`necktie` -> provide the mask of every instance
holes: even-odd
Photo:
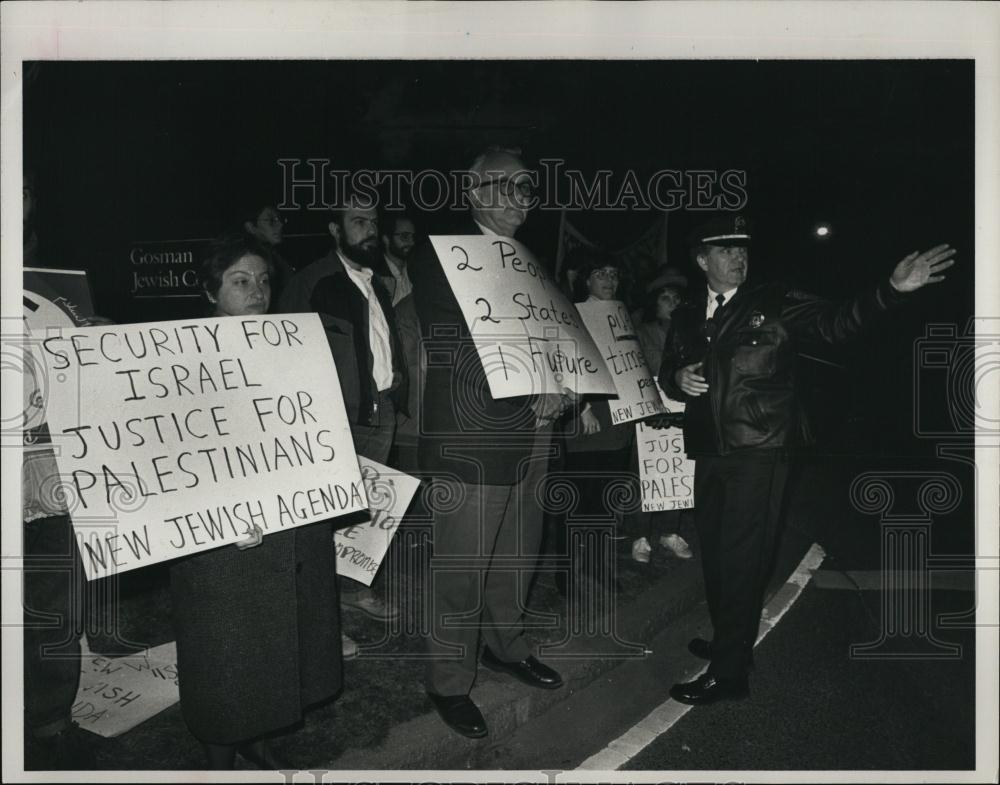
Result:
[[[711,317],[707,319],[704,325],[704,335],[709,343],[714,339],[717,328],[717,324],[716,319],[720,310],[724,305],[726,297],[722,294],[717,294],[715,298],[717,306]]]

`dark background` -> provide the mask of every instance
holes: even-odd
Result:
[[[823,355],[843,368],[802,363],[824,449],[896,455],[932,454],[939,440],[915,435],[914,397],[920,391],[922,415],[951,427],[946,369],[915,373],[915,343],[932,323],[956,324],[960,336],[974,308],[974,67],[971,61],[597,61],[49,62],[29,64],[25,75],[24,136],[25,164],[36,172],[40,197],[37,225],[47,265],[89,269],[98,311],[123,322],[196,316],[195,301],[133,301],[128,294],[128,247],[137,240],[205,238],[232,224],[246,200],[278,201],[282,193],[278,158],[329,158],[333,168],[463,169],[487,143],[521,145],[529,162],[558,157],[581,171],[633,169],[642,181],[659,169],[746,170],[754,238],[750,275],[757,279],[783,278],[830,297],[847,295],[884,277],[905,254],[945,241],[959,249],[959,261],[944,283],[919,293],[909,307],[881,323],[859,345]],[[657,212],[571,213],[574,224],[590,237],[616,250],[639,236],[658,216]],[[293,263],[300,267],[325,250],[325,214],[303,210],[289,214],[285,233],[306,236],[285,241]],[[534,212],[520,238],[548,261],[555,256],[559,212]],[[670,262],[687,265],[684,239],[697,215],[681,210],[670,213]],[[448,230],[454,215],[420,215],[422,232]],[[821,242],[811,231],[819,220],[831,224],[833,235]]]

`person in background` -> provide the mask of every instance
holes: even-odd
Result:
[[[582,245],[576,247],[566,254],[558,271],[557,282],[560,289],[569,300],[573,301],[577,294],[577,281],[581,266],[591,253],[591,248]]]
[[[272,299],[276,304],[285,285],[294,273],[294,267],[282,256],[280,247],[283,243],[286,220],[272,203],[258,200],[250,202],[240,218],[242,230],[260,244],[269,248],[274,262],[275,274],[271,282],[272,288]]]
[[[566,513],[551,505],[545,505],[543,512],[543,552],[566,558]],[[576,284],[580,267],[591,254],[591,248],[580,244],[569,251],[562,260],[555,278],[558,287],[571,303],[576,299]],[[546,472],[546,476],[551,478],[560,475],[566,468],[568,419],[577,417],[578,408],[574,406],[567,409],[554,424],[552,439],[552,449]],[[555,581],[558,592],[565,598],[568,584],[566,571],[556,570]]]
[[[236,753],[263,769],[295,768],[279,760],[265,739],[300,721],[306,708],[335,697],[342,685],[336,569],[332,522],[322,521],[263,536],[256,525],[241,542],[176,560],[170,569],[173,620],[176,637],[181,712],[192,734],[204,745],[209,769],[233,769]],[[201,280],[210,315],[220,317],[267,314],[271,300],[270,280],[273,269],[271,249],[242,234],[215,240],[203,266]]]
[[[397,410],[407,414],[408,386],[407,368],[392,301],[382,282],[386,264],[378,240],[378,213],[373,203],[359,195],[345,195],[343,203],[333,210],[328,228],[333,246],[327,254],[292,277],[280,299],[279,310],[284,313],[315,312],[320,315],[336,368],[357,454],[386,465],[395,434]],[[385,573],[380,571],[372,588],[345,576],[340,579],[341,606],[346,610],[362,613],[386,624],[399,618],[399,609],[393,599],[379,596],[385,587]],[[342,634],[343,653],[346,658],[357,653],[357,642]]]
[[[381,276],[383,284],[391,297],[409,380],[407,412],[397,410],[396,432],[392,452],[388,461],[390,465],[410,474],[418,471],[417,455],[418,413],[425,359],[422,354],[420,328],[408,270],[408,262],[416,243],[416,230],[414,222],[406,213],[390,213],[382,217],[381,239],[386,265],[390,274]]]
[[[673,311],[683,300],[687,278],[675,268],[665,266],[648,285],[642,306],[632,314],[633,324],[644,356],[649,367],[655,373],[658,367],[669,330]],[[656,530],[660,532],[659,544],[675,557],[687,560],[693,556],[690,546],[680,534],[681,519],[687,514],[680,510],[667,510],[658,512],[641,512],[634,514],[628,526],[638,535],[632,545],[632,558],[640,562],[648,562],[652,551],[651,538]],[[638,473],[638,455],[633,455],[634,470]]]
[[[575,508],[577,515],[604,516],[609,525],[585,538],[581,553],[570,554],[566,511],[555,524],[556,548],[561,556],[571,555],[571,565],[583,567],[571,578],[588,578],[611,588],[615,587],[615,550],[612,546],[621,520],[621,513],[610,505],[607,492],[611,484],[624,478],[629,467],[629,454],[634,451],[634,425],[612,425],[609,399],[599,396],[585,396],[576,410],[562,420],[566,452],[564,471],[576,489],[577,501]],[[577,253],[576,302],[587,302],[616,300],[619,289],[620,269],[613,256],[589,247]],[[556,585],[561,594],[567,594],[566,573],[556,572]]]
[[[72,710],[80,682],[83,599],[88,589],[67,506],[68,496],[63,489],[52,446],[27,449],[45,427],[25,430],[22,475],[24,717],[25,729],[24,763],[26,770],[92,770],[98,767],[92,741],[95,736],[83,730],[73,721]],[[45,265],[49,261],[39,254],[39,237],[35,227],[39,188],[32,172],[25,172],[23,183],[23,250],[25,267]],[[42,404],[42,381],[34,378],[29,365],[25,369],[25,423],[34,425]]]

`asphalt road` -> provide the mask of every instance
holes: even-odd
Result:
[[[641,771],[904,771],[975,769],[975,630],[969,623],[940,623],[942,614],[960,615],[975,607],[970,573],[937,573],[927,593],[912,589],[893,595],[882,590],[880,527],[857,518],[811,530],[801,525],[786,533],[781,581],[815,540],[828,551],[824,563],[780,621],[757,646],[749,699],[690,709],[659,735],[650,735],[619,769]],[[685,652],[686,642],[696,635],[712,637],[706,609],[703,603],[649,640],[647,658],[624,664],[496,745],[492,758],[497,768],[571,771],[612,744],[668,700],[671,683],[692,678],[705,664]],[[897,635],[866,655],[851,648],[879,641],[888,610],[915,624],[926,607],[931,635]]]

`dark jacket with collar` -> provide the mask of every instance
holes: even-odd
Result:
[[[659,370],[659,384],[670,398],[686,403],[684,422],[685,445],[688,455],[724,455],[750,448],[765,449],[783,448],[812,441],[807,421],[797,394],[795,367],[798,345],[802,342],[837,344],[857,337],[876,315],[906,299],[886,282],[843,303],[829,302],[778,283],[740,287],[734,297],[716,312],[711,324],[706,327],[707,290],[675,309]],[[701,373],[709,386],[708,392],[692,398],[680,390],[674,378],[680,368],[704,360]]]
[[[433,475],[450,477],[471,484],[508,485],[515,483],[531,454],[535,419],[528,397],[496,399],[491,395],[486,375],[461,310],[432,245],[428,240],[414,251],[409,262],[409,271],[427,359],[427,365],[420,411],[419,459],[421,470]],[[482,234],[481,229],[471,220],[454,234],[462,235]]]
[[[377,400],[378,394],[373,374],[373,356],[370,348],[368,301],[347,273],[336,251],[330,251],[326,256],[309,265],[291,278],[281,296],[278,311],[284,313],[317,312],[321,319],[336,367],[350,424],[373,427],[378,424]],[[406,365],[391,300],[377,274],[372,276],[372,284],[389,329],[393,371],[391,396],[396,407],[406,413],[408,381]]]

